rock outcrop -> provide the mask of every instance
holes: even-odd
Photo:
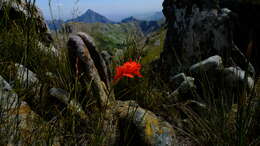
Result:
[[[255,74],[254,68],[249,61],[250,60],[256,69],[256,73],[259,74],[259,56],[258,52],[259,48],[257,35],[259,35],[259,26],[256,20],[258,18],[259,12],[256,8],[260,6],[260,5],[252,3],[244,3],[243,1],[221,0],[216,0],[212,1],[206,0],[195,0],[191,1],[175,0],[165,0],[163,4],[163,11],[168,24],[168,30],[165,42],[164,50],[159,61],[160,70],[166,80],[180,72],[187,72],[190,66],[198,62],[214,55],[218,55],[222,57],[224,66],[238,66],[243,70],[248,71],[253,78]],[[255,52],[250,55],[242,53],[246,50],[250,52]],[[245,15],[252,15],[257,17],[252,17],[246,18]],[[253,10],[248,9],[248,5],[252,6]],[[245,30],[252,30],[251,34]],[[241,19],[250,20],[241,22]],[[244,25],[237,26],[242,23]],[[254,21],[257,24],[253,24]]]
[[[54,46],[54,42],[47,24],[46,24],[42,13],[38,7],[36,7],[33,1],[15,0],[0,0],[0,25],[1,29],[0,34],[0,48],[8,46],[12,43],[16,44],[12,46],[15,49],[19,48],[22,53],[26,47],[31,49],[33,48],[42,52],[43,53],[57,57],[59,54],[58,50]],[[17,41],[10,42],[11,40],[15,37]],[[1,43],[3,41],[4,43]],[[6,42],[10,43],[5,43]]]
[[[77,35],[74,35],[69,38],[68,45],[70,59],[73,71],[78,79],[80,80],[82,84],[93,82],[92,88],[95,96],[96,94],[98,99],[102,107],[107,105],[109,102],[107,94],[108,94],[108,88],[104,88],[103,86],[109,86],[108,82],[105,62],[101,56],[97,51],[91,38],[87,35],[82,33],[78,33]]]
[[[141,139],[143,144],[157,146],[170,146],[176,144],[175,133],[172,128],[172,127],[169,123],[164,121],[159,118],[153,113],[142,108],[134,101],[129,101],[123,102],[119,101],[117,107],[116,113],[119,115],[120,119],[123,119],[134,125],[135,129],[136,128],[140,138]]]
[[[40,116],[35,113],[26,102],[20,100],[17,95],[7,81],[1,76],[0,77],[0,108],[1,118],[0,122],[1,124],[0,128],[1,134],[6,134],[4,135],[6,136],[1,138],[1,142],[3,142],[10,145],[31,143],[32,138],[34,136],[30,136],[30,132],[31,134],[35,129],[40,118]]]
[[[49,30],[47,25],[44,20],[43,16],[40,10],[34,4],[33,6],[33,2],[29,2],[22,0],[17,1],[1,0],[0,3],[0,20],[3,21],[8,22],[8,25],[5,24],[5,26],[11,27],[15,25],[17,25],[21,27],[21,28],[25,28],[28,27],[28,22],[30,26],[32,24],[31,28],[36,28],[37,33],[41,35],[39,40],[45,43],[45,45],[49,46],[53,41]],[[6,18],[6,14],[11,14],[7,16]]]

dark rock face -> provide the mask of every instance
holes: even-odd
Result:
[[[168,22],[168,30],[165,42],[164,50],[162,54],[158,65],[164,78],[168,80],[170,76],[175,75],[180,72],[187,72],[189,67],[194,64],[211,56],[218,55],[222,57],[224,66],[238,66],[244,70],[248,70],[251,76],[255,75],[254,66],[258,75],[259,71],[259,47],[257,37],[260,25],[255,25],[259,13],[257,9],[260,5],[249,3],[244,3],[240,1],[235,1],[231,3],[232,0],[216,0],[212,1],[208,0],[165,0],[163,4],[163,12],[166,17],[166,21]],[[247,56],[252,63],[254,67],[248,61]],[[247,17],[251,15],[256,17]],[[251,7],[256,9],[250,9]]]
[[[237,18],[237,19],[234,30],[234,41],[235,43],[242,52],[247,56],[254,67],[256,71],[257,76],[259,76],[260,70],[260,43],[259,45],[260,39],[260,22],[256,20],[260,19],[260,3],[253,0],[252,0],[245,2],[241,0],[241,2],[237,2],[233,0],[223,0],[220,2],[220,6],[229,8],[230,10],[236,14]]]

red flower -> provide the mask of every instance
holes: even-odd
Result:
[[[141,64],[131,60],[127,62],[123,64],[123,65],[116,68],[116,76],[115,74],[114,79],[115,81],[120,79],[125,76],[125,77],[134,78],[134,76],[142,77],[141,73],[140,75]]]

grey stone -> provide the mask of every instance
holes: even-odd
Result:
[[[69,109],[76,114],[83,120],[86,120],[88,118],[86,114],[82,108],[82,107],[76,100],[72,99],[69,98],[69,93],[62,89],[57,88],[53,88],[49,90],[50,95],[52,95],[52,96],[57,98],[58,100],[67,105],[68,109]]]
[[[181,73],[176,75],[172,77],[170,77],[171,88],[172,87],[173,89],[177,89],[181,84],[183,82],[187,79],[186,75],[183,73]]]
[[[28,133],[30,133],[34,131],[37,127],[39,123],[38,120],[41,118],[34,112],[33,112],[27,103],[23,101],[19,101],[18,96],[13,90],[9,84],[0,76],[0,105],[1,117],[1,121],[6,121],[3,123],[1,123],[0,130],[1,134],[3,134],[7,137],[2,137],[1,140],[6,142],[7,143],[12,144],[15,140],[16,137],[19,137],[19,143],[23,144],[27,142],[28,138]]]
[[[7,81],[6,82],[2,76],[0,76],[0,108],[6,110],[17,107],[18,105],[18,96],[12,89],[12,88]]]
[[[254,87],[254,81],[252,77],[247,73],[243,70],[240,70],[242,69],[235,67],[237,68],[233,67],[228,67],[230,68],[225,68],[223,71],[223,77],[225,81],[225,85],[231,87],[236,87],[240,85],[241,87],[241,85],[245,85],[245,88],[249,89],[251,92]]]
[[[191,77],[187,77],[181,84],[178,88],[177,91],[178,89],[180,93],[183,94],[184,94],[191,91],[191,90],[196,88],[195,82],[194,84],[195,79]]]
[[[76,77],[80,77],[79,80],[84,87],[88,82],[91,86],[91,91],[94,94],[98,104],[103,112],[105,118],[102,122],[104,132],[101,134],[106,137],[105,145],[114,145],[115,141],[116,133],[116,126],[117,119],[114,118],[114,114],[112,113],[113,109],[114,97],[108,96],[114,94],[109,94],[109,86],[108,77],[106,73],[106,66],[105,62],[95,47],[93,42],[88,35],[83,33],[79,33],[76,35],[70,35],[68,43],[68,50],[71,64],[74,71],[75,71]],[[82,74],[84,76],[77,76]]]
[[[50,78],[56,78],[55,74],[51,72],[46,72],[45,75]]]
[[[47,54],[48,54],[52,55],[56,57],[60,56],[61,53],[52,45],[47,46],[40,42],[38,42],[38,46],[39,50]]]
[[[83,73],[85,75],[80,78],[81,83],[85,86],[86,82],[91,83],[94,94],[97,95],[97,98],[102,106],[106,106],[109,102],[108,97],[108,85],[106,85],[107,81],[107,76],[102,76],[105,71],[103,69],[105,68],[100,69],[105,63],[97,63],[92,59],[97,59],[97,56],[99,56],[99,54],[91,56],[90,50],[94,51],[92,50],[95,48],[88,48],[85,43],[87,41],[82,39],[82,36],[77,35],[73,35],[69,37],[68,45],[70,60],[72,67],[76,75],[76,77],[79,77],[79,74]],[[96,66],[97,64],[99,68],[99,70],[98,70]]]
[[[110,78],[106,63],[105,61],[99,52],[96,46],[92,37],[87,34],[82,32],[78,32],[77,35],[81,37],[90,53],[91,57],[93,60],[100,76],[101,80],[105,83],[109,90],[110,86]]]
[[[196,86],[194,82],[195,80],[194,78],[187,76],[189,77],[184,76],[186,77],[182,79],[184,79],[181,83],[176,90],[174,90],[171,94],[167,96],[167,98],[169,102],[170,103],[174,103],[178,101],[183,100],[182,97],[182,96],[188,94],[186,93],[190,93],[194,90],[196,90]],[[183,74],[180,74],[180,78],[182,75]]]
[[[223,66],[223,62],[221,57],[217,55],[215,56],[213,56],[206,59],[198,63],[193,65],[189,68],[189,72],[193,73],[191,74],[196,74],[200,72],[215,71],[215,70],[224,68]]]
[[[22,86],[25,87],[30,87],[39,83],[39,81],[36,74],[31,71],[27,68],[20,64],[17,64],[16,62],[15,66],[17,70],[17,77],[16,75],[17,80],[19,80]]]

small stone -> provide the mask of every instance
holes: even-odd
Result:
[[[47,46],[46,47],[43,43],[39,42],[38,41],[38,46],[39,50],[47,54],[50,54],[56,57],[58,57],[60,53],[53,45]]]
[[[67,105],[69,109],[73,112],[75,112],[75,114],[79,115],[82,120],[86,120],[87,118],[87,116],[82,107],[76,100],[72,99],[69,98],[69,93],[66,91],[62,89],[57,88],[53,88],[49,90],[50,95],[57,98],[58,100]]]
[[[182,82],[186,80],[186,75],[183,73],[179,73],[181,74],[178,74],[172,77],[170,77],[170,82],[172,85],[170,86],[174,88],[172,89],[174,89],[178,88],[181,84]]]
[[[191,77],[186,77],[185,75],[185,79],[182,82],[178,87],[176,90],[174,90],[170,95],[169,94],[167,98],[169,103],[173,103],[178,101],[183,98],[180,97],[184,97],[182,96],[188,94],[186,93],[191,93],[191,91],[196,89],[196,87],[195,82],[194,84],[195,79]],[[182,76],[181,73],[180,76]]]
[[[240,86],[238,85],[243,85],[245,83],[246,88],[250,90],[251,91],[254,87],[254,82],[253,78],[248,75],[250,74],[247,74],[247,79],[245,79],[246,77],[246,72],[237,67],[236,68],[234,67],[228,67],[230,68],[225,68],[223,71],[223,77],[225,80],[225,84],[231,87]]]
[[[17,70],[17,76],[16,76],[17,78],[24,87],[29,87],[38,83],[39,83],[39,81],[35,73],[34,73],[22,65],[21,64],[17,64],[16,62],[15,66]]]
[[[18,102],[18,96],[12,89],[12,88],[7,81],[6,82],[2,76],[0,76],[0,108],[3,109],[7,110],[11,108],[15,108],[17,106]]]
[[[196,88],[195,82],[194,84],[195,79],[191,77],[186,77],[186,78],[181,84],[178,88],[179,92],[182,94],[186,94],[186,93],[191,91],[191,90]]]

